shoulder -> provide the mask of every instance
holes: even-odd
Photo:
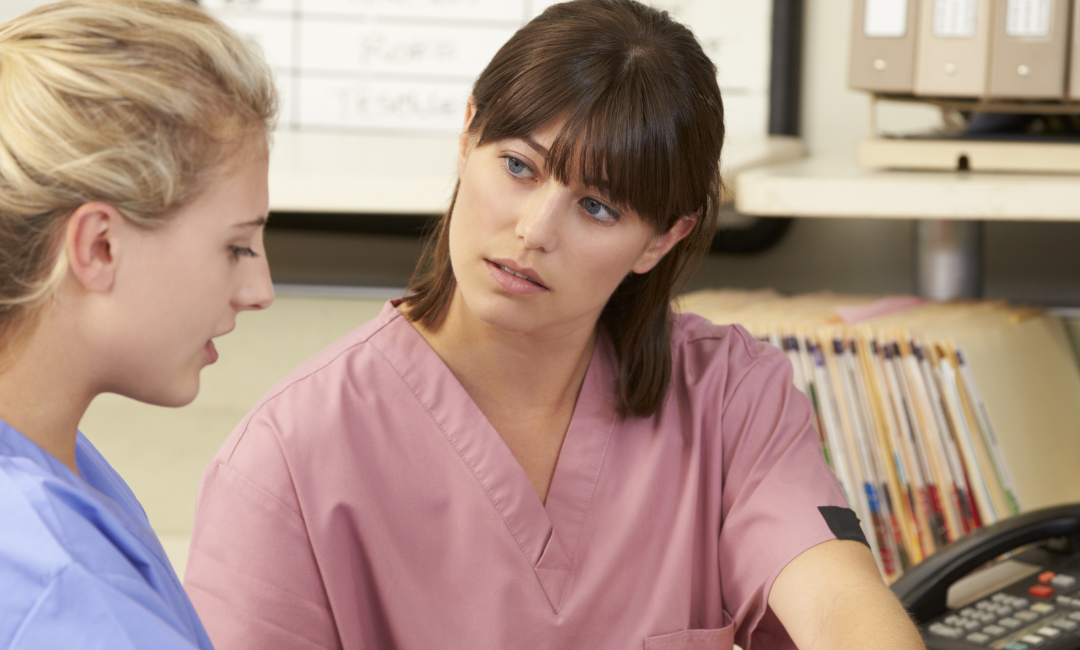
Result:
[[[271,389],[256,407],[256,411],[282,401],[286,401],[292,393],[303,390],[309,385],[340,380],[343,374],[359,374],[369,370],[368,366],[378,363],[379,357],[377,341],[385,337],[386,331],[405,326],[412,328],[389,301],[377,317],[358,327],[299,366]]]
[[[141,504],[129,486],[91,442],[79,431],[76,442],[76,452],[80,473],[87,483],[119,504],[133,519],[149,528],[149,521]]]
[[[408,348],[419,335],[390,302],[378,316],[354,330],[306,361],[275,385],[241,421],[222,446],[203,475],[202,492],[212,483],[219,487],[227,483],[274,508],[284,508],[296,514],[300,509],[295,486],[304,476],[319,475],[318,463],[342,453],[343,438],[357,436],[370,429],[373,414],[388,411],[386,405],[401,395],[402,373],[394,362],[408,355]]]
[[[174,619],[167,598],[143,572],[155,572],[159,580],[168,580],[171,570],[155,562],[154,549],[145,546],[154,535],[128,487],[81,435],[77,449],[82,479],[43,458],[36,458],[33,449],[6,446],[0,454],[0,531],[17,531],[17,534],[0,534],[0,615],[0,647],[54,647],[30,642],[35,631],[58,640],[58,630],[82,628],[84,639],[87,630],[111,620],[122,627],[135,626],[134,618],[117,615],[123,608],[164,628]],[[116,502],[113,493],[130,495],[132,504]],[[79,617],[89,607],[96,612],[94,616]]]
[[[249,431],[267,428],[275,429],[288,428],[287,424],[302,421],[314,426],[321,420],[335,416],[334,404],[340,405],[369,386],[377,385],[390,370],[380,349],[389,343],[379,339],[393,338],[393,330],[411,326],[389,302],[379,315],[346,335],[300,365],[270,389],[241,422],[219,452],[216,460],[227,460],[241,441],[247,442]]]
[[[739,324],[721,325],[715,324],[698,315],[689,313],[676,313],[674,319],[672,334],[673,361],[674,367],[673,378],[689,387],[706,387],[715,395],[718,389],[726,398],[741,390],[773,377],[786,382],[791,382],[791,367],[787,356],[773,345],[759,340]]]
[[[21,622],[57,576],[74,562],[59,534],[63,534],[63,516],[56,511],[57,504],[46,484],[52,479],[28,458],[20,457],[0,456],[0,530],[19,532],[0,535],[0,582],[4,587],[0,592],[0,647],[6,647]]]

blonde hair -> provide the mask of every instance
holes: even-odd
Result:
[[[255,47],[188,0],[67,0],[33,10],[0,26],[0,353],[6,351],[64,279],[67,257],[61,244],[65,220],[80,205],[94,200],[109,203],[134,224],[151,228],[164,222],[203,189],[208,174],[231,157],[253,132],[268,140],[276,117],[277,96],[267,64]]]

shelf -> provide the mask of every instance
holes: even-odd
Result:
[[[857,165],[851,155],[813,157],[743,172],[735,178],[736,207],[740,213],[756,216],[887,218],[945,220],[1011,220],[1080,221],[1080,177],[1073,175],[959,172],[901,171],[871,169]]]
[[[281,131],[276,134],[271,156],[269,177],[271,210],[281,212],[345,213],[389,215],[400,214],[424,215],[441,213],[447,208],[456,177],[457,135],[378,135],[326,132]],[[735,139],[726,143],[723,155],[723,173],[730,178],[746,170],[797,159],[804,155],[803,144],[795,137],[771,136],[754,139]]]
[[[888,102],[922,104],[930,104],[944,109],[975,113],[1049,114],[1053,115],[1072,114],[1080,114],[1080,102],[1073,98],[1056,100],[1046,99],[997,99],[975,98],[953,98],[926,96],[918,96],[907,94],[871,93],[871,99],[876,102]]]

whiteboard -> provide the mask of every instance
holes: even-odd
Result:
[[[263,48],[284,92],[282,127],[303,130],[345,130],[381,133],[454,133],[461,129],[464,106],[474,80],[502,44],[519,28],[556,1],[552,0],[201,0],[204,6]],[[665,10],[691,27],[719,69],[718,77],[725,100],[728,133],[733,137],[761,137],[767,134],[772,2],[740,0],[653,0],[652,5]]]
[[[280,128],[292,130],[340,130],[381,134],[447,134],[459,131],[471,85],[495,52],[516,30],[557,0],[201,0],[202,5],[263,49],[283,96]],[[726,108],[728,135],[734,138],[764,137],[768,131],[772,3],[759,0],[653,0],[649,3],[691,27],[716,65]],[[46,3],[41,0],[0,0],[0,20],[7,20],[32,7]]]

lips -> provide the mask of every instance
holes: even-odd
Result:
[[[207,341],[204,347],[208,357],[210,365],[214,363],[218,360],[218,353],[214,344],[213,341]]]
[[[501,270],[506,273],[544,289],[549,289],[543,282],[541,276],[533,269],[516,265],[511,260],[497,259],[486,260]]]

